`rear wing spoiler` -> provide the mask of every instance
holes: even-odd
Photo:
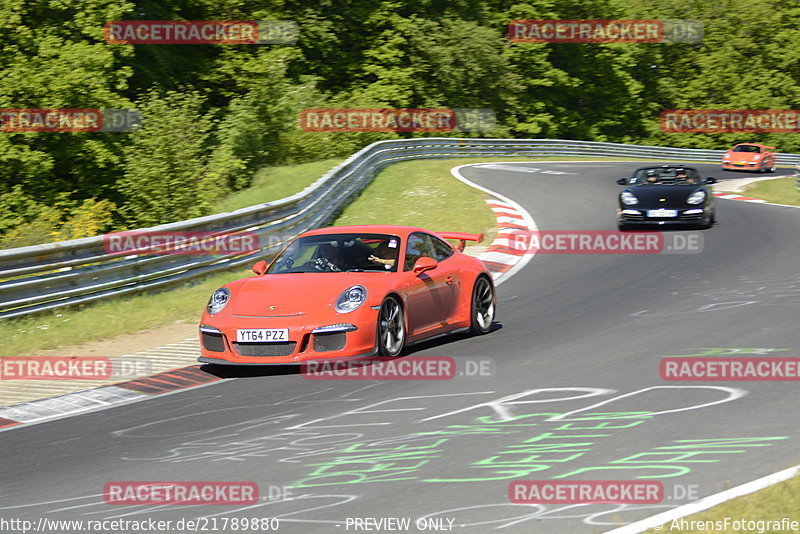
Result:
[[[445,239],[459,240],[459,243],[456,248],[460,252],[464,250],[467,241],[473,241],[479,243],[483,242],[484,234],[473,234],[461,232],[436,232],[439,236]]]

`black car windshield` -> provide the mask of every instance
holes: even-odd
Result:
[[[735,147],[733,151],[736,152],[745,152],[756,153],[760,152],[760,147],[752,145],[740,145]]]
[[[292,242],[273,262],[267,272],[270,274],[362,271],[367,272],[396,272],[398,255],[400,246],[400,237],[380,234],[344,233],[301,237]]]
[[[700,185],[702,181],[698,172],[692,168],[656,167],[654,168],[646,168],[637,170],[629,182],[630,185],[648,184],[661,185]]]

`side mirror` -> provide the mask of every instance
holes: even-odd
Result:
[[[419,274],[436,268],[438,264],[434,259],[429,257],[423,256],[418,259],[415,263],[413,269],[413,273]]]
[[[707,177],[705,181],[706,184],[714,184],[718,182],[716,178],[711,177]]]
[[[251,269],[255,274],[260,275],[264,274],[266,272],[267,266],[267,262],[263,260],[257,262],[253,265]]]
[[[628,180],[625,178],[621,178],[617,180],[616,183],[620,185],[627,185]]]

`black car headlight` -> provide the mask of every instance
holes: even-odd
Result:
[[[686,203],[694,205],[704,202],[706,198],[706,193],[701,190],[696,191],[689,195]]]
[[[224,287],[215,291],[212,295],[207,305],[207,310],[209,314],[214,315],[222,310],[230,300],[230,291]]]

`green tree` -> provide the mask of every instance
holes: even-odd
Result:
[[[227,188],[217,173],[209,172],[209,135],[214,123],[209,115],[202,112],[203,99],[198,92],[188,89],[181,92],[170,91],[163,95],[151,91],[136,103],[144,116],[142,128],[130,136],[130,144],[124,148],[123,176],[117,185],[127,201],[120,209],[127,224],[132,227],[150,226],[208,214],[214,200],[226,192]]]

